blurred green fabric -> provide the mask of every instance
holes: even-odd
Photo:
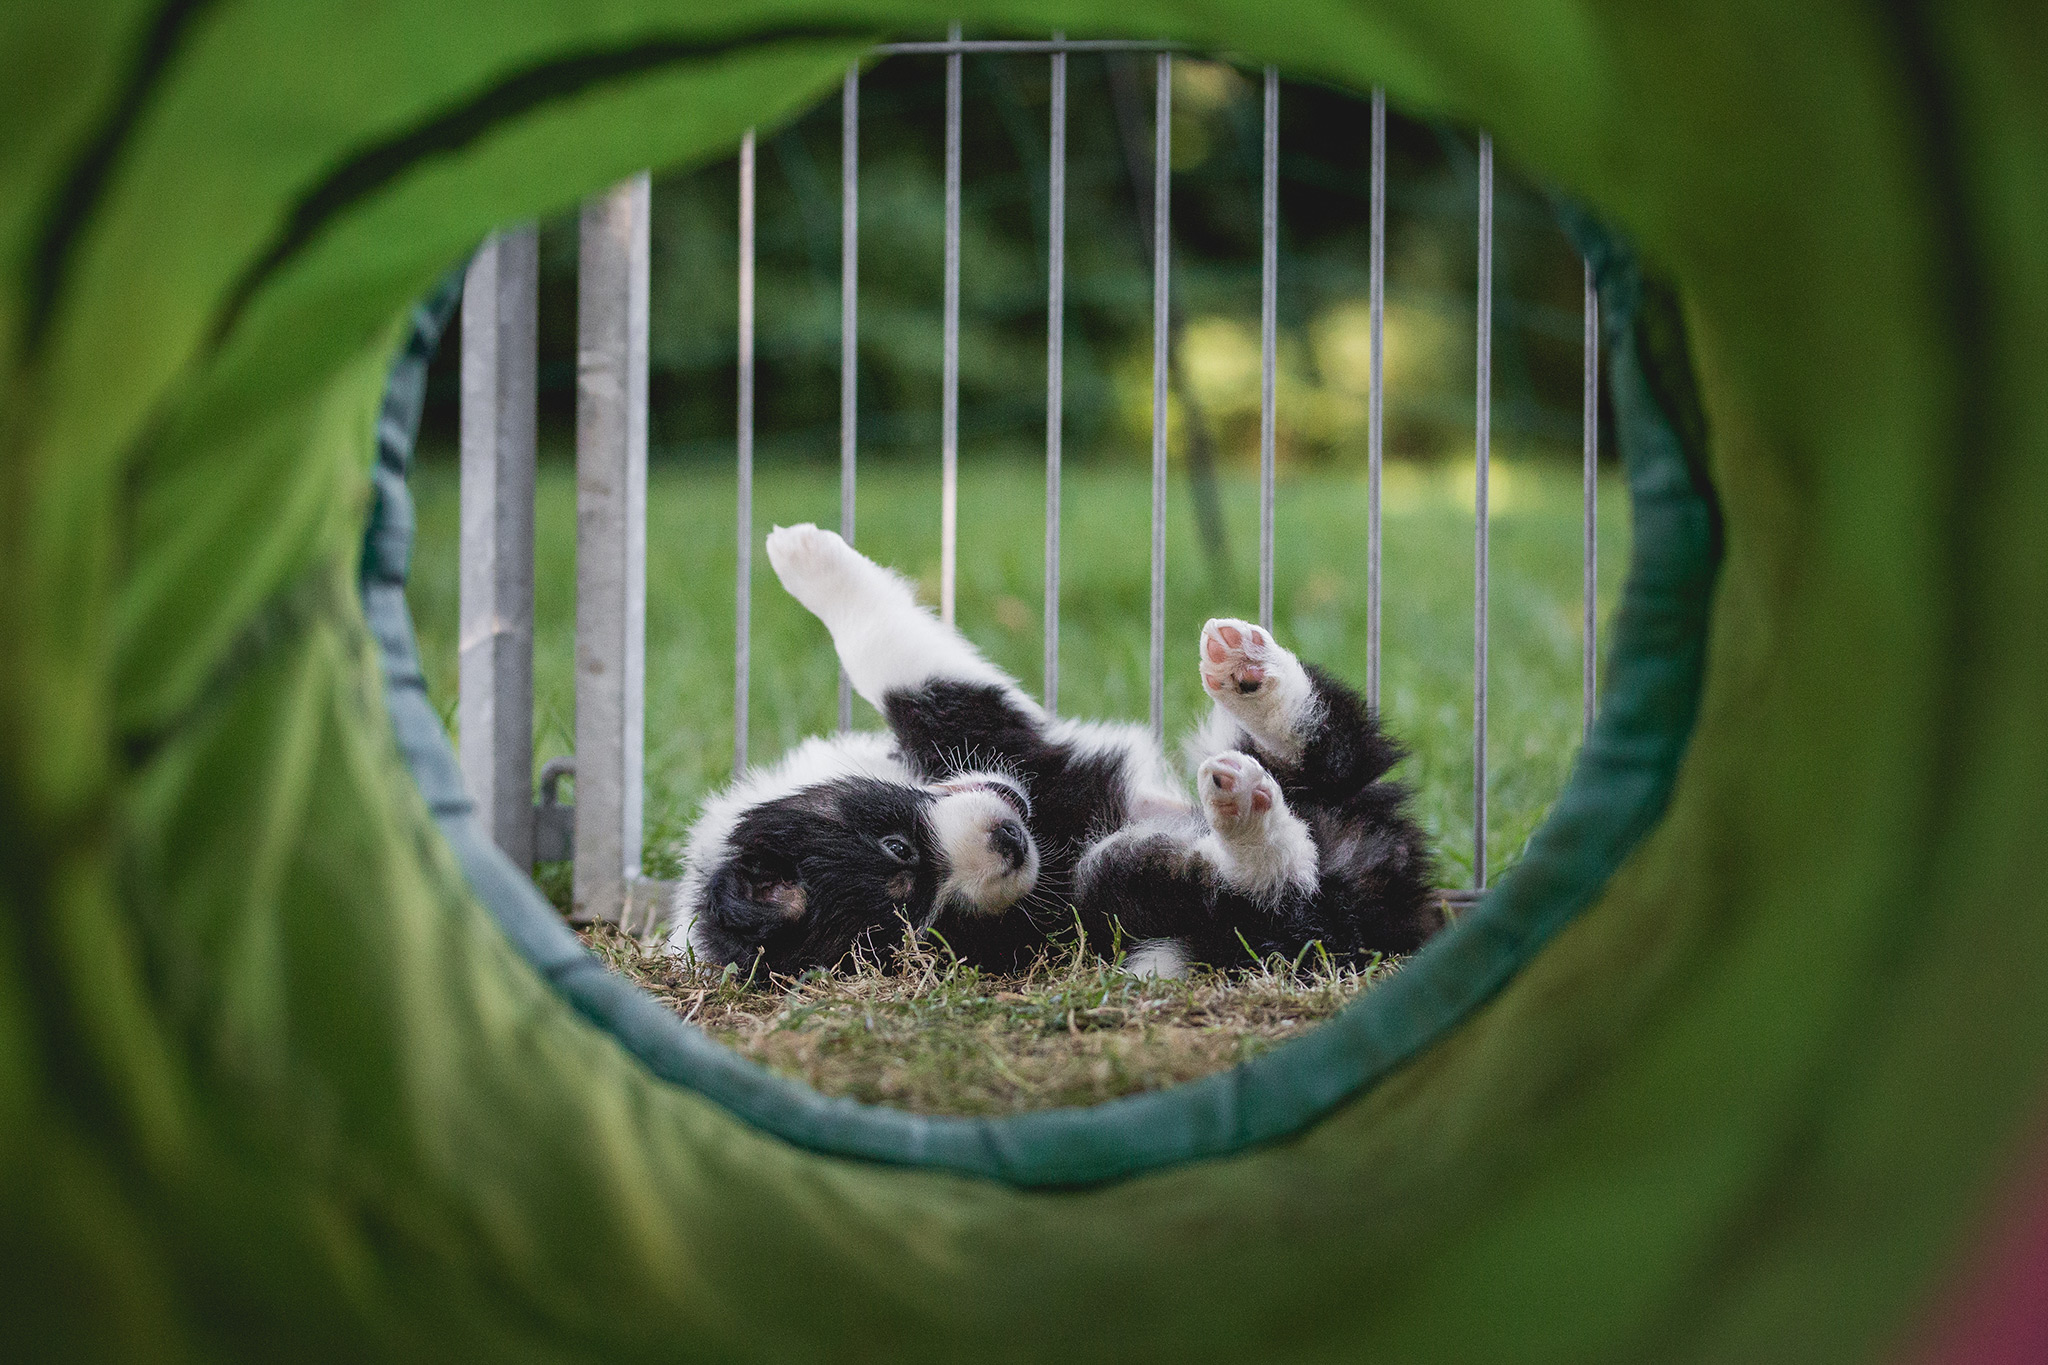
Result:
[[[19,1359],[915,1359],[1854,1360],[1895,1350],[1960,1268],[2048,1091],[2048,928],[2034,855],[2047,824],[2048,560],[2048,354],[2048,19],[2037,6],[1494,1],[980,4],[973,28],[1162,35],[1245,54],[1470,124],[1629,240],[1676,304],[1639,343],[1652,389],[1690,370],[1724,538],[1693,738],[1662,816],[1600,896],[1457,1029],[1292,1136],[1066,1188],[816,1153],[658,1076],[558,992],[474,897],[399,749],[359,593],[380,403],[413,306],[496,224],[558,210],[640,168],[698,162],[820,98],[878,34],[940,27],[954,12],[918,3],[524,3],[340,7],[24,2],[0,16],[0,887],[0,1333]],[[1653,395],[1687,436],[1685,386]]]

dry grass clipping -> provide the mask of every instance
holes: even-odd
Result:
[[[754,979],[732,968],[701,966],[639,943],[610,925],[584,929],[583,939],[605,962],[721,1042],[773,1070],[804,1081],[825,1095],[887,1104],[919,1113],[985,1116],[1088,1104],[1196,1078],[1234,1065],[1321,1022],[1394,968],[1387,962],[1356,970],[1310,953],[1297,962],[1275,957],[1240,970],[1197,969],[1183,981],[1139,981],[1075,942],[1054,945],[1022,974],[1001,975],[966,966],[929,946],[906,942],[885,961],[859,956],[851,972]]]

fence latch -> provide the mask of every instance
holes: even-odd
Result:
[[[559,785],[563,777],[575,777],[576,765],[573,755],[550,759],[543,767],[540,778],[540,799],[534,810],[533,849],[536,863],[572,860],[574,854],[575,806],[560,804]]]

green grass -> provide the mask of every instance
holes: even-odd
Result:
[[[1326,1019],[1395,967],[1380,963],[1358,970],[1319,960],[1250,962],[1226,972],[1200,968],[1181,981],[1136,980],[1077,942],[1057,942],[1030,969],[1010,976],[984,972],[924,947],[907,944],[883,961],[859,957],[849,971],[765,982],[650,949],[611,926],[591,926],[583,939],[601,958],[686,1019],[757,1062],[823,1092],[917,1112],[982,1116],[1092,1103],[1189,1080],[1246,1060]]]
[[[1194,1078],[1241,1061],[1320,1022],[1390,969],[1251,961],[1177,982],[1138,982],[1089,953],[1056,943],[1030,971],[994,976],[915,947],[836,975],[764,980],[680,960],[599,925],[584,940],[614,968],[742,1054],[827,1093],[929,1113],[994,1114],[1093,1102]],[[1567,464],[1500,461],[1493,482],[1489,863],[1496,873],[1511,862],[1558,792],[1580,739],[1580,484]],[[1386,474],[1383,716],[1414,752],[1401,771],[1439,848],[1446,886],[1470,884],[1472,815],[1472,523],[1469,467],[1397,465]],[[646,793],[647,865],[655,875],[674,875],[674,849],[703,797],[729,776],[732,737],[734,529],[732,476],[726,470],[667,466],[650,474]],[[1143,719],[1147,707],[1149,478],[1143,469],[1092,466],[1067,472],[1060,709],[1067,714]],[[1276,626],[1284,642],[1362,686],[1365,669],[1365,487],[1359,478],[1334,472],[1286,480],[1277,499]],[[973,460],[962,467],[959,622],[988,655],[1036,691],[1041,681],[1042,471],[1034,461]],[[751,752],[759,762],[836,723],[836,663],[824,629],[786,597],[756,553]],[[1213,582],[1194,545],[1184,485],[1175,484],[1169,530],[1167,701],[1174,731],[1204,709],[1193,652],[1200,623],[1212,615],[1256,616],[1257,488],[1241,479],[1225,487],[1235,571]],[[569,750],[573,736],[574,478],[564,462],[543,466],[537,515],[536,763]],[[431,695],[453,729],[459,488],[445,459],[417,471],[419,532],[410,593]],[[862,474],[858,541],[865,551],[915,577],[937,597],[937,474],[889,464]],[[764,468],[757,481],[756,526],[837,519],[836,470]],[[1621,488],[1602,488],[1602,601],[1607,602],[1623,571],[1628,523]],[[560,904],[567,880],[558,866],[540,878]]]
[[[1579,741],[1580,489],[1575,469],[1555,462],[1496,460],[1493,480],[1488,864],[1495,874],[1512,862],[1560,789]],[[1383,719],[1414,753],[1400,772],[1417,790],[1416,811],[1438,844],[1446,886],[1470,884],[1472,829],[1472,529],[1469,467],[1390,465],[1384,498]],[[729,777],[732,737],[734,549],[733,477],[726,468],[658,467],[650,473],[646,717],[646,842],[650,874],[674,875],[674,849],[703,797]],[[1065,484],[1060,710],[1071,715],[1144,719],[1147,705],[1149,475],[1128,465],[1070,468]],[[1034,461],[969,458],[961,468],[958,621],[991,658],[1036,691],[1042,676],[1043,472]],[[1276,625],[1283,642],[1362,687],[1365,671],[1365,485],[1352,474],[1310,474],[1282,481],[1277,498]],[[825,631],[780,590],[757,547],[768,526],[806,520],[837,525],[836,469],[766,468],[757,476],[751,745],[757,763],[836,723],[836,663]],[[1204,708],[1193,652],[1201,622],[1214,615],[1257,616],[1257,492],[1249,479],[1225,482],[1234,572],[1213,583],[1196,546],[1184,485],[1175,481],[1168,526],[1167,701],[1170,735],[1177,736]],[[565,462],[547,462],[541,472],[537,515],[536,764],[573,747],[574,475]],[[414,477],[420,524],[410,592],[431,696],[452,730],[455,715],[458,503],[455,469],[447,459],[425,462]],[[914,576],[937,599],[937,472],[892,463],[862,472],[857,542],[865,552]],[[1602,616],[1625,567],[1627,524],[1622,489],[1613,480],[1602,490]],[[879,717],[857,701],[857,724],[879,725]]]

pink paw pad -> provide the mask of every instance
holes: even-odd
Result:
[[[1206,689],[1215,695],[1233,691],[1241,695],[1249,695],[1260,691],[1271,674],[1266,662],[1274,646],[1271,637],[1259,627],[1240,622],[1212,621],[1204,630],[1202,644],[1202,677]]]
[[[1238,821],[1273,810],[1278,798],[1278,789],[1273,780],[1255,760],[1241,753],[1227,752],[1213,756],[1204,762],[1199,775],[1203,799],[1215,820],[1226,823]]]

